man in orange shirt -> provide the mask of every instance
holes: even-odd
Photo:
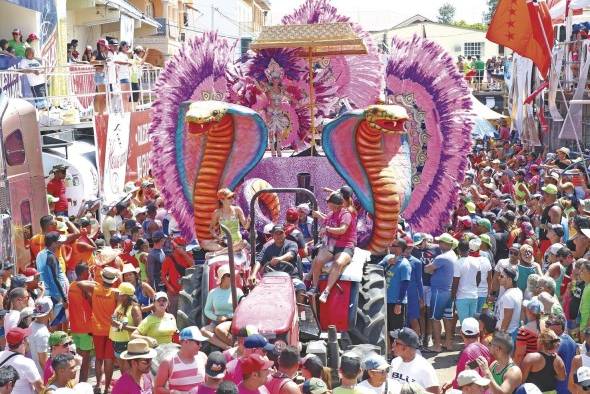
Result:
[[[83,262],[91,266],[95,264],[94,255],[94,251],[96,250],[96,246],[93,240],[88,235],[91,230],[91,222],[86,218],[82,218],[79,223],[80,229],[80,237],[72,242],[71,247],[71,252],[69,260],[67,262],[67,269],[66,273],[69,280],[72,281],[76,280],[75,271],[76,266],[80,263]]]
[[[185,239],[181,237],[175,237],[173,240],[173,249],[172,253],[166,256],[162,265],[161,277],[162,281],[166,287],[169,300],[169,311],[177,311],[179,294],[181,289],[180,280],[184,276],[186,268],[193,266],[193,259],[185,250],[187,243]]]
[[[102,283],[90,282],[85,281],[78,284],[82,291],[91,299],[92,311],[90,323],[90,330],[92,334],[92,339],[95,351],[96,360],[95,367],[97,384],[94,391],[99,391],[104,371],[105,379],[105,386],[108,392],[112,378],[115,358],[113,344],[109,337],[112,316],[116,307],[118,292],[112,285],[119,279],[120,271],[109,266],[105,266],[100,273]]]
[[[82,357],[82,363],[79,378],[80,382],[85,382],[88,377],[89,368],[90,364],[91,352],[94,349],[92,337],[90,335],[92,311],[90,291],[94,288],[94,282],[89,282],[89,272],[88,265],[82,262],[77,265],[75,269],[77,280],[71,283],[68,293],[69,317],[70,327],[73,340],[76,346],[76,352]]]
[[[67,238],[64,244],[70,244],[80,236],[80,233],[76,227],[66,218],[61,218],[57,219],[51,215],[46,215],[41,217],[40,221],[41,233],[33,236],[30,241],[30,246],[31,260],[34,266],[38,253],[45,248],[45,234],[51,232],[58,231],[58,220],[63,222],[67,226],[69,234],[65,234]],[[58,259],[62,272],[66,272],[66,257],[67,253],[63,244],[56,251],[56,256]]]

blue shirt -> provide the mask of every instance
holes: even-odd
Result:
[[[65,299],[65,283],[61,283],[63,279],[63,274],[61,271],[61,267],[57,258],[54,253],[53,253],[46,248],[39,252],[36,258],[36,267],[45,286],[45,295],[48,296],[61,299]]]
[[[561,357],[563,361],[565,366],[566,376],[565,380],[561,381],[556,379],[556,390],[558,394],[569,394],[570,392],[567,387],[568,379],[571,369],[572,361],[575,355],[578,346],[574,340],[567,334],[563,333],[560,337],[561,339],[557,354]]]
[[[417,297],[417,299],[423,299],[424,297],[423,291],[422,274],[422,262],[417,258],[411,255],[407,258],[411,267],[411,273],[410,282],[408,288],[408,294],[412,297]]]
[[[412,251],[412,255],[419,259],[422,263],[422,280],[424,286],[430,286],[431,274],[424,272],[423,267],[431,263],[433,259],[437,256],[442,253],[439,247],[433,246],[434,247],[429,247],[425,249],[414,248]]]
[[[457,260],[456,254],[452,250],[441,254],[435,258],[432,263],[436,268],[431,277],[431,288],[434,289],[446,291],[450,291],[452,285],[454,273],[454,266]]]
[[[379,264],[384,267],[387,290],[387,304],[407,304],[407,297],[404,293],[404,298],[400,300],[400,291],[403,281],[410,281],[412,268],[407,259],[401,256],[396,258],[394,264],[389,264],[388,261],[394,255],[387,255]]]
[[[148,254],[147,259],[147,271],[148,275],[149,283],[155,291],[159,291],[163,286],[161,279],[161,275],[162,265],[165,258],[165,252],[161,249],[157,249],[153,248]]]

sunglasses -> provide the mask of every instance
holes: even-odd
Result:
[[[72,345],[74,343],[72,342],[68,342],[61,345],[64,347],[68,347]]]
[[[139,359],[138,362],[145,364],[151,364],[152,360],[153,359]]]

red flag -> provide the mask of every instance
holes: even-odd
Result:
[[[545,1],[521,0],[500,0],[485,37],[491,41],[507,47],[522,56],[531,59],[540,71],[542,75],[546,80],[551,62],[551,51],[553,44],[553,32],[550,14]]]

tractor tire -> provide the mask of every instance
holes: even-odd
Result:
[[[203,292],[204,275],[203,274],[205,265],[201,264],[187,269],[186,274],[181,280],[182,287],[179,296],[177,315],[177,326],[179,331],[188,326],[197,326],[201,327],[203,319],[202,313],[204,305]]]
[[[355,325],[348,333],[354,345],[367,344],[378,346],[381,350],[381,355],[387,355],[387,307],[385,295],[385,280],[383,268],[377,265],[371,264],[366,264],[363,270],[363,276],[360,286],[356,312],[356,321]]]

